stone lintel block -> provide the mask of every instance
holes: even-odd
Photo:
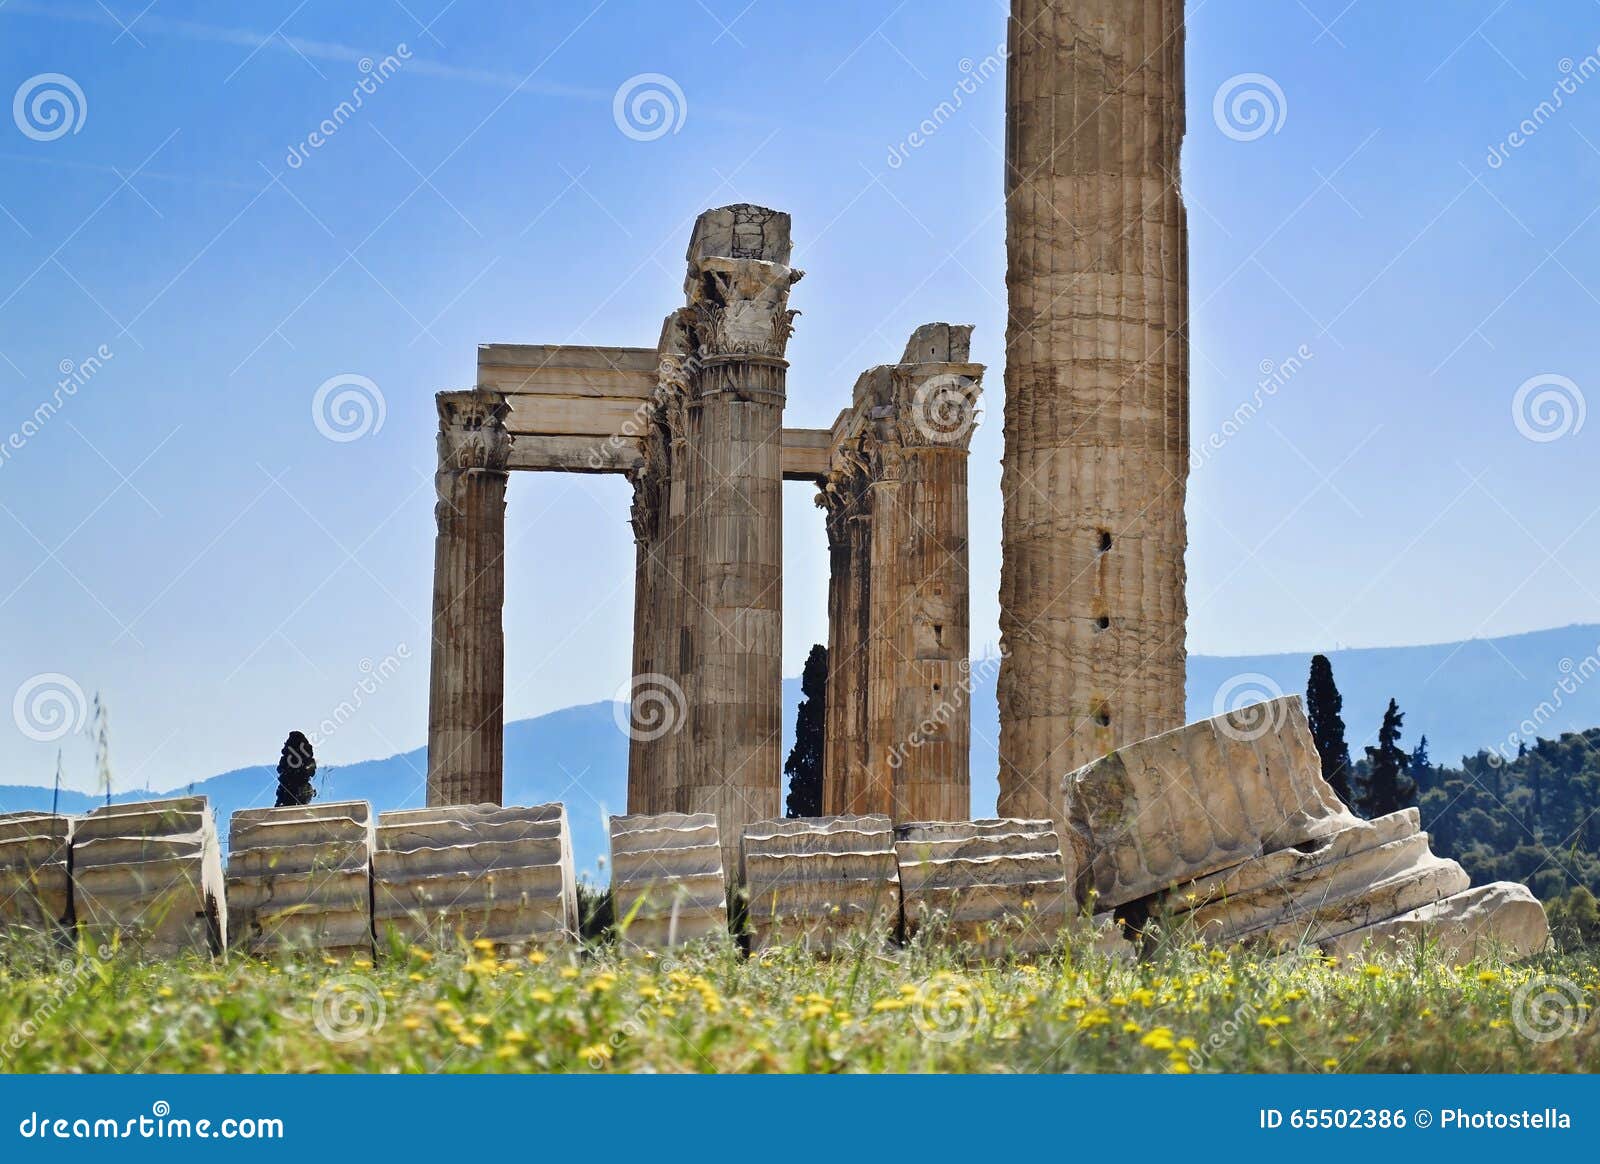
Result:
[[[895,843],[908,937],[931,925],[950,940],[971,944],[980,956],[1035,955],[1057,946],[1073,906],[1058,834],[1049,820],[990,820],[909,823],[895,826]]]
[[[1544,908],[1527,887],[1515,882],[1497,882],[1465,890],[1433,903],[1343,933],[1321,944],[1327,953],[1348,958],[1368,952],[1390,952],[1424,943],[1430,944],[1443,959],[1456,964],[1494,956],[1516,961],[1542,951],[1549,943],[1549,927]]]
[[[627,923],[622,935],[623,944],[637,948],[661,948],[705,937],[727,935],[727,888],[717,819],[713,813],[668,814],[617,816],[610,817],[610,851],[614,918],[619,925]]]
[[[1097,908],[1116,907],[1272,852],[1323,838],[1358,823],[1323,779],[1299,696],[1291,696],[1233,711],[1122,747],[1065,776],[1061,803],[1070,836],[1066,855],[1070,872],[1076,872],[1079,893],[1098,892]]]
[[[788,266],[792,257],[791,219],[788,213],[749,204],[736,204],[704,211],[696,220],[686,258],[692,270],[710,258],[751,259]]]
[[[373,858],[373,920],[378,937],[391,927],[406,939],[488,940],[513,944],[575,940],[579,924],[571,840],[564,804],[523,807],[484,805],[439,806],[379,814]]]
[[[910,337],[900,362],[904,364],[933,363],[939,364],[950,363],[964,364],[970,362],[970,340],[974,325],[958,325],[946,323],[929,323],[917,327]]]
[[[73,818],[54,814],[21,812],[0,814],[0,929],[13,927],[40,932],[55,931],[72,922],[72,897],[69,859]]]
[[[748,826],[741,837],[741,880],[747,899],[747,916],[753,953],[774,945],[793,944],[826,956],[847,936],[864,935],[870,940],[887,941],[898,927],[900,911],[900,890],[892,827],[887,815],[848,815],[831,817],[769,820]]]
[[[235,947],[257,954],[316,950],[320,952],[372,952],[371,865],[375,835],[373,815],[367,802],[349,801],[289,807],[242,810],[231,819],[227,893]]]
[[[227,942],[227,908],[220,850],[214,819],[205,797],[184,797],[100,807],[74,823],[72,841],[74,908],[78,923],[98,943],[119,935],[153,956],[191,951],[221,953]]]

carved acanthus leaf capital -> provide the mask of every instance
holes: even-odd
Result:
[[[439,465],[441,470],[472,470],[504,471],[508,469],[514,437],[504,427],[511,408],[504,394],[481,389],[440,392],[435,398],[441,427],[438,438]]]

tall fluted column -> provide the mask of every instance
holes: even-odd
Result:
[[[1061,776],[1119,745],[1183,724],[1184,716],[1184,501],[1188,438],[1187,235],[1179,184],[1179,153],[1184,131],[1183,0],[1013,0],[1007,102],[1008,318],[1002,539],[1000,715],[1001,815],[1058,818]]]
[[[440,392],[436,399],[439,417],[435,559],[430,680],[427,798],[428,805],[501,803],[503,785],[503,731],[505,674],[502,612],[504,603],[505,499],[512,439],[503,426],[508,407],[502,394],[481,391]]]
[[[787,363],[784,356],[794,313],[787,309],[788,289],[802,274],[790,268],[789,216],[763,208],[742,204],[701,214],[688,251],[688,319],[699,355],[689,388],[685,516],[691,597],[688,605],[691,755],[680,776],[684,811],[717,813],[727,871],[736,871],[743,826],[781,814],[782,425]]]

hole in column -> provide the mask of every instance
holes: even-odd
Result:
[[[1113,538],[1109,530],[1102,529],[1098,531],[1098,552],[1103,553],[1107,552],[1112,548]]]
[[[1111,722],[1111,713],[1109,705],[1102,703],[1095,709],[1093,719],[1101,727],[1109,726]]]
[[[1103,631],[1109,628],[1111,621],[1109,616],[1102,614],[1095,619],[1095,626],[1098,631]]]

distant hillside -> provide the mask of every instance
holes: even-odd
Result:
[[[1454,764],[1459,757],[1504,743],[1525,719],[1538,718],[1537,734],[1550,738],[1600,725],[1600,683],[1581,680],[1599,666],[1600,626],[1584,625],[1466,643],[1329,652],[1342,694],[1353,752],[1373,741],[1386,701],[1393,695],[1406,713],[1404,746],[1426,733],[1435,763]],[[615,725],[611,703],[571,707],[506,727],[506,801],[529,804],[562,799],[568,806],[579,868],[594,874],[606,849],[605,814],[625,811],[627,742]],[[1309,653],[1238,657],[1192,656],[1189,661],[1188,718],[1208,718],[1220,692],[1303,693]],[[399,755],[325,770],[317,777],[322,799],[367,799],[380,809],[421,806],[424,795],[424,748]],[[972,773],[974,815],[992,815],[996,803],[998,718],[992,667],[974,667]],[[270,803],[276,781],[271,766],[235,770],[194,783],[193,791],[210,796],[223,829],[232,810]],[[0,786],[0,810],[49,809],[50,789]],[[785,681],[785,753],[791,741],[800,683]],[[63,792],[62,811],[81,812],[94,805],[93,797]]]

